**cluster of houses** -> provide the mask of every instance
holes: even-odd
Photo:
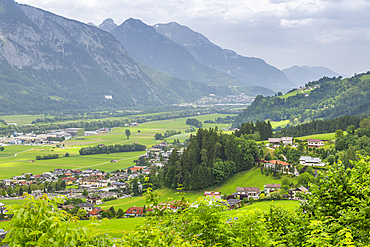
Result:
[[[285,145],[283,146],[289,145],[293,145],[293,141],[294,141],[293,137],[282,137],[280,138],[268,138],[269,146],[275,148],[280,146],[281,145]],[[307,139],[308,148],[309,147],[314,148],[318,148],[323,146],[324,144],[323,140],[319,139]]]

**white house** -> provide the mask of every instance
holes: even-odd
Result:
[[[320,139],[309,139],[307,140],[308,144],[308,147],[314,147],[318,148],[324,145],[323,141]]]
[[[306,156],[301,156],[300,159],[300,163],[301,165],[312,166],[325,166],[326,164],[322,162],[320,158],[316,157]]]
[[[254,199],[258,199],[259,197],[260,192],[260,188],[256,187],[236,187],[236,191],[238,194],[239,195],[247,195],[248,198],[251,197]]]
[[[281,189],[281,184],[277,184],[271,183],[273,184],[268,184],[264,185],[264,191],[266,194],[270,194],[268,193],[273,192]]]

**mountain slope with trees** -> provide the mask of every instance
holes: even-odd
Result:
[[[298,117],[301,123],[308,119],[317,119],[319,118],[330,119],[346,115],[352,116],[365,114],[370,115],[370,72],[360,74],[349,78],[343,79],[340,77],[335,77],[331,78],[325,77],[317,81],[306,84],[306,87],[316,88],[312,90],[309,94],[297,94],[293,96],[285,98],[282,96],[269,97],[257,96],[253,103],[235,118],[234,125],[237,126],[244,122],[260,120],[261,121],[268,119],[275,121],[288,120],[293,120]]]

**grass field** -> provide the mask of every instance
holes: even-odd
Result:
[[[311,139],[316,139],[329,140],[333,140],[337,139],[335,137],[335,133],[326,133],[324,134],[320,134],[310,135],[299,137],[295,137],[295,139],[300,139],[304,140]],[[346,134],[346,132],[343,133]]]
[[[275,129],[279,127],[283,128],[288,124],[291,122],[288,120],[283,120],[281,121],[270,121],[272,128],[273,129]]]
[[[279,98],[284,99],[294,96],[298,94],[303,94],[301,93],[308,94],[313,90],[306,90],[302,92],[300,91],[294,91],[290,93],[280,96],[279,97]]]
[[[214,190],[221,191],[221,194],[230,194],[235,192],[236,187],[258,187],[263,190],[265,184],[270,183],[281,184],[283,179],[283,178],[287,177],[291,183],[297,184],[298,178],[292,178],[285,176],[280,179],[276,179],[272,177],[267,177],[261,173],[260,169],[256,167],[248,171],[241,172],[228,179],[220,185],[211,187],[206,190]]]
[[[26,124],[30,124],[30,123],[38,118],[44,118],[44,115],[42,114],[40,115],[10,115],[0,116],[0,119],[4,120],[8,123]],[[49,118],[54,116],[46,116],[49,117]]]

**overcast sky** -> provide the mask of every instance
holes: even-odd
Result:
[[[212,42],[224,48],[231,49],[244,56],[263,58],[268,63],[280,69],[288,68],[294,65],[323,66],[331,69],[338,73],[352,75],[370,70],[370,0],[225,0],[82,0],[16,0],[17,2],[31,5],[81,22],[99,24],[106,18],[111,18],[118,24],[131,17],[139,19],[150,25],[175,21],[205,35]]]

